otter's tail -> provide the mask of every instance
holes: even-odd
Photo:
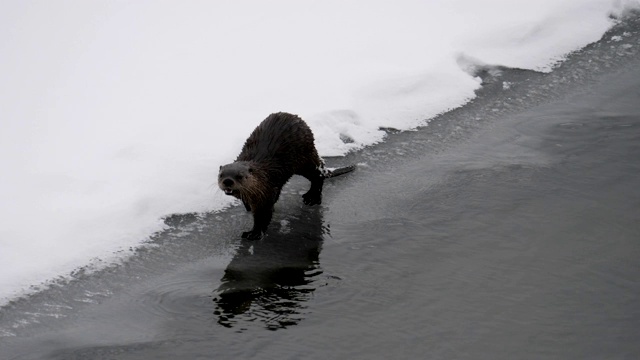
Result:
[[[323,169],[323,174],[324,178],[329,178],[339,176],[353,171],[356,167],[356,165],[349,165],[349,166],[337,168],[331,168],[333,169],[327,168]]]

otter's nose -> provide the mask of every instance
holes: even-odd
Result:
[[[231,179],[227,178],[228,179],[224,179],[222,183],[224,183],[222,184],[228,187],[231,187],[234,183],[235,182]]]

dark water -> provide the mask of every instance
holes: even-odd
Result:
[[[510,98],[494,90],[473,104],[440,118],[419,132],[401,134],[385,143],[343,159],[362,163],[357,172],[326,184],[323,207],[303,207],[299,195],[307,184],[299,178],[284,192],[267,239],[247,242],[237,236],[251,221],[241,208],[203,217],[175,217],[168,220],[175,228],[157,236],[156,246],[140,252],[122,266],[86,276],[3,308],[0,314],[0,359],[331,359],[338,358],[361,359],[640,359],[640,58],[632,54],[619,62],[606,56],[612,52],[604,41],[549,76],[516,71],[503,75],[523,80]],[[597,77],[589,78],[581,63],[611,65]]]

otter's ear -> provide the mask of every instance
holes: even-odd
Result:
[[[222,168],[222,164],[219,168],[220,171]]]

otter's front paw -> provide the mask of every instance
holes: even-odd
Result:
[[[322,198],[320,194],[313,194],[307,193],[302,196],[303,198],[303,203],[307,205],[317,205],[321,204]]]
[[[243,232],[241,237],[249,240],[258,240],[262,238],[262,232],[258,231],[250,231],[246,232]]]

